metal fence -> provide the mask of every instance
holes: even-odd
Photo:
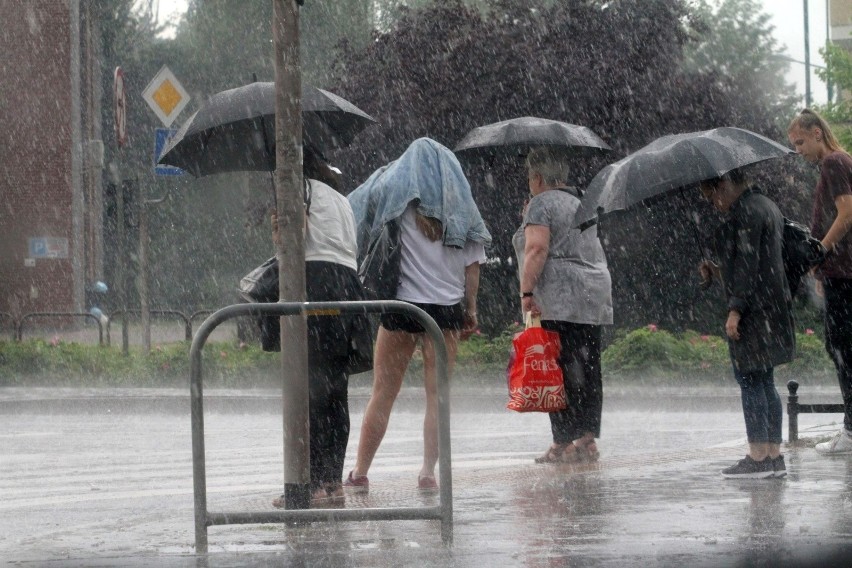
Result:
[[[807,404],[800,404],[798,401],[798,393],[799,383],[793,379],[787,382],[788,394],[788,401],[787,405],[788,417],[788,442],[793,443],[798,441],[798,415],[802,413],[843,413],[845,409],[844,405],[839,403],[829,404],[830,403]]]
[[[91,313],[83,312],[36,312],[25,314],[17,323],[16,329],[17,331],[16,336],[18,341],[22,341],[24,325],[27,320],[39,318],[80,318],[89,319],[95,321],[98,327],[99,341],[99,345],[104,346],[104,331],[101,319]]]
[[[217,311],[208,317],[199,328],[193,340],[190,352],[191,362],[190,384],[196,553],[205,555],[208,550],[208,527],[215,525],[271,523],[289,523],[384,520],[440,520],[442,541],[448,545],[452,540],[452,493],[448,370],[446,346],[441,331],[433,319],[420,309],[408,303],[396,301],[363,301],[359,302],[326,302],[250,304],[231,305]],[[421,323],[435,345],[437,365],[439,434],[439,504],[435,506],[392,508],[270,510],[247,512],[211,512],[207,510],[206,467],[203,402],[202,351],[209,336],[219,324],[232,318],[259,314],[285,316],[300,314],[331,316],[350,313],[374,313],[393,312],[409,315]]]
[[[17,322],[13,315],[9,313],[5,312],[0,312],[0,321],[7,320],[11,322],[10,328],[8,328],[13,339],[17,337]]]
[[[175,316],[183,322],[184,328],[184,337],[185,341],[191,341],[193,332],[191,321],[191,317],[178,310],[149,310],[150,316],[161,317]],[[110,333],[112,321],[120,317],[123,325],[125,318],[129,315],[141,315],[141,310],[135,309],[129,309],[127,310],[118,310],[110,313],[107,325],[107,344],[110,344]]]
[[[19,320],[12,313],[0,312],[0,324],[8,321],[8,326],[0,325],[0,333],[7,326],[11,338],[18,341],[23,339],[25,326],[30,320],[52,318],[84,319],[93,321],[97,324],[99,336],[98,340],[100,345],[111,346],[111,334],[114,320],[121,320],[123,330],[125,326],[127,316],[141,316],[141,310],[135,309],[128,309],[111,312],[105,322],[99,317],[87,312],[32,312],[23,315]],[[214,310],[201,310],[188,315],[178,310],[164,309],[162,310],[150,310],[150,315],[161,319],[172,317],[180,321],[183,327],[183,337],[185,341],[191,341],[193,334],[193,320],[199,319],[203,315],[210,315]]]

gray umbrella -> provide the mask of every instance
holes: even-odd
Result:
[[[180,167],[196,177],[234,171],[273,171],[275,167],[275,84],[271,82],[256,82],[245,86],[216,93],[189,119],[171,139],[160,155],[157,163]],[[321,153],[348,145],[358,133],[377,121],[350,102],[332,93],[304,84],[302,94],[303,140],[305,145],[313,147]]]
[[[525,155],[532,146],[556,146],[566,148],[566,153],[580,154],[608,152],[612,149],[597,135],[586,127],[548,119],[533,117],[521,117],[473,128],[455,147],[454,152],[460,156],[471,157],[495,155]]]
[[[664,136],[622,159],[602,169],[589,184],[575,219],[576,226],[586,225],[599,215],[626,208],[664,194],[702,181],[719,177],[737,168],[795,153],[792,150],[763,136],[747,130],[733,127],[722,127],[711,130]]]

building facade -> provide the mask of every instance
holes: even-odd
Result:
[[[102,89],[98,60],[99,48],[97,22],[91,15],[93,0],[0,0],[0,43],[4,56],[0,62],[0,197],[0,311],[16,318],[31,312],[85,312],[85,288],[100,279],[103,268],[102,217],[103,199],[103,147],[100,122]]]

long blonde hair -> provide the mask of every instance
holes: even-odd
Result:
[[[846,149],[841,145],[833,133],[827,121],[814,111],[810,109],[805,108],[792,120],[788,129],[788,133],[797,128],[810,131],[817,126],[822,132],[825,145],[832,151],[840,151],[848,154]]]

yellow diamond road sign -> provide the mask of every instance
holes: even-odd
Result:
[[[143,91],[142,96],[166,127],[169,127],[189,102],[190,96],[167,66],[163,66]]]

